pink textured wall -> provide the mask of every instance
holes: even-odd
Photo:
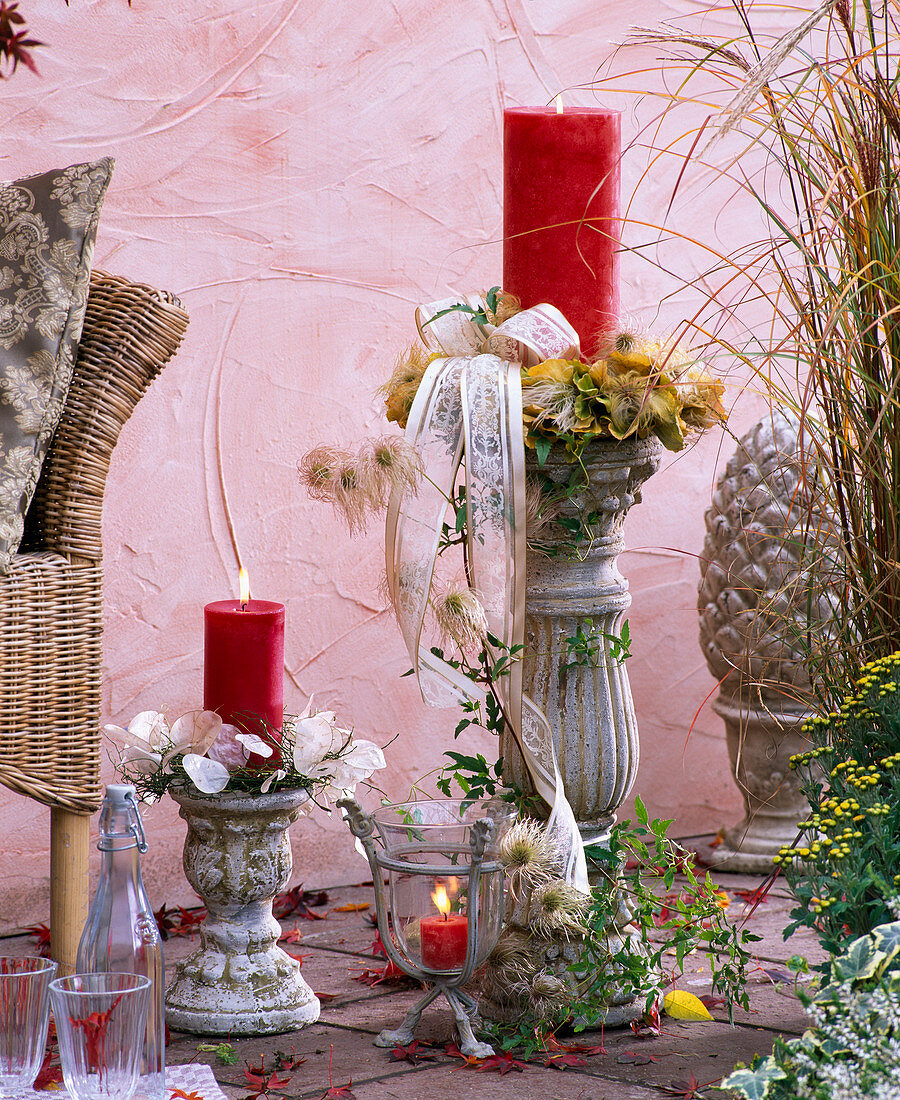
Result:
[[[226,501],[257,596],[287,603],[288,705],[300,709],[310,693],[379,744],[392,741],[382,786],[398,797],[438,765],[456,722],[456,713],[425,710],[410,679],[397,631],[378,591],[382,567],[379,531],[353,541],[326,507],[308,500],[296,482],[297,457],[313,443],[354,439],[385,430],[373,392],[413,333],[412,313],[418,301],[491,286],[500,273],[500,122],[502,105],[545,102],[562,88],[573,104],[596,102],[587,85],[634,20],[634,5],[623,0],[475,0],[464,3],[251,0],[100,0],[66,7],[61,0],[27,0],[31,30],[49,46],[38,53],[41,78],[22,70],[0,88],[0,175],[8,178],[109,153],[118,159],[97,242],[96,265],[179,293],[192,318],[185,346],[142,402],[122,436],[111,470],[105,514],[106,581],[104,719],[125,723],[139,709],[166,706],[176,714],[200,703],[202,604],[234,594],[237,574],[226,521]],[[627,524],[630,550],[621,563],[633,590],[631,675],[644,746],[638,788],[654,813],[675,818],[680,834],[714,829],[739,815],[719,721],[707,707],[688,739],[688,728],[712,685],[698,648],[694,603],[705,506],[732,444],[713,436],[680,457],[669,456]],[[46,917],[46,811],[5,793],[0,798],[0,925]],[[366,876],[341,823],[317,814],[294,827],[295,876],[317,886]],[[190,898],[180,870],[181,828],[170,803],[149,810],[148,885],[157,904]],[[663,299],[675,285],[650,264],[626,254],[622,298],[630,312],[663,329],[691,308],[689,298]],[[632,215],[651,223],[662,217],[673,178],[659,177],[641,187]],[[708,204],[688,201],[680,207],[685,232],[728,236],[732,222],[712,225]],[[632,95],[603,95],[607,104],[624,107],[627,136],[655,110]],[[642,23],[697,11],[692,1],[650,2]],[[636,186],[647,157],[637,148],[625,158],[625,195]],[[753,400],[740,401],[733,422],[739,432],[755,417]],[[650,51],[616,63],[657,67]],[[636,228],[625,235],[632,245],[647,237]]]

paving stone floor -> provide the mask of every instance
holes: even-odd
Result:
[[[426,1051],[438,1058],[416,1064],[392,1061],[390,1052],[373,1046],[372,1039],[383,1027],[397,1024],[420,991],[386,985],[368,986],[354,978],[383,962],[371,954],[373,930],[364,912],[339,912],[338,906],[372,901],[371,887],[352,886],[330,891],[325,921],[285,920],[285,931],[296,927],[301,934],[299,943],[285,945],[290,952],[303,955],[303,973],[314,990],[327,994],[318,1023],[299,1032],[271,1038],[233,1041],[240,1061],[232,1068],[217,1063],[214,1055],[197,1053],[197,1037],[174,1034],[167,1055],[173,1064],[197,1058],[208,1061],[228,1098],[247,1097],[243,1074],[246,1063],[274,1067],[274,1052],[287,1051],[307,1060],[288,1075],[289,1083],[272,1094],[289,1098],[320,1098],[329,1086],[329,1065],[333,1086],[351,1085],[356,1100],[469,1100],[638,1100],[667,1094],[677,1081],[716,1082],[739,1061],[747,1062],[757,1053],[769,1053],[775,1034],[800,1034],[807,1026],[806,1016],[791,988],[777,978],[790,954],[804,954],[813,962],[821,957],[816,940],[810,935],[796,935],[786,942],[781,937],[792,900],[780,880],[747,922],[762,939],[755,947],[759,966],[750,979],[750,1011],[736,1010],[733,1028],[722,1009],[714,1009],[715,1023],[684,1023],[665,1018],[660,1038],[639,1041],[629,1028],[604,1033],[605,1053],[587,1057],[584,1064],[562,1070],[531,1064],[521,1073],[480,1072],[443,1053],[443,1045],[452,1039],[452,1016],[446,1007],[433,1006],[427,1010],[417,1037],[439,1045]],[[717,879],[732,898],[728,915],[739,920],[746,908],[734,890],[753,890],[762,880],[758,877],[722,874]],[[709,992],[709,969],[704,958],[691,958],[680,986],[698,994]],[[192,947],[187,940],[169,940],[166,960],[170,967]],[[600,1033],[583,1033],[572,1041],[599,1046]],[[712,1086],[700,1092],[706,1097],[727,1095]]]
[[[339,911],[342,905],[372,903],[372,887],[352,885],[330,890],[328,904],[318,909],[325,920],[285,919],[284,931],[299,930],[298,942],[282,944],[289,952],[302,956],[303,975],[316,992],[324,994],[319,1022],[300,1031],[268,1038],[232,1040],[239,1061],[232,1067],[219,1062],[214,1054],[197,1050],[207,1039],[173,1032],[167,1054],[168,1063],[208,1062],[228,1098],[243,1098],[253,1093],[243,1074],[249,1064],[274,1069],[276,1050],[306,1061],[278,1077],[288,1081],[270,1093],[271,1098],[321,1098],[328,1088],[351,1084],[355,1100],[507,1100],[641,1100],[668,1095],[685,1095],[687,1085],[677,1092],[677,1082],[713,1083],[691,1095],[720,1098],[728,1095],[714,1085],[740,1061],[747,1062],[757,1053],[768,1053],[777,1034],[799,1035],[807,1026],[806,1016],[790,985],[778,980],[789,955],[804,954],[812,963],[822,958],[816,941],[810,934],[799,934],[784,942],[782,934],[792,902],[784,883],[778,881],[747,923],[763,939],[754,947],[758,965],[749,982],[750,1011],[736,1010],[732,1028],[723,1009],[713,1009],[715,1022],[687,1023],[664,1018],[660,1037],[641,1041],[628,1028],[605,1032],[601,1040],[605,1050],[563,1070],[530,1063],[523,1072],[481,1072],[444,1053],[444,1044],[452,1040],[452,1018],[447,1007],[433,1006],[426,1011],[418,1036],[434,1059],[420,1062],[392,1061],[391,1052],[372,1046],[372,1039],[384,1027],[397,1024],[420,991],[384,984],[370,986],[355,979],[384,963],[370,952],[375,932],[364,911]],[[732,898],[728,916],[739,921],[747,909],[735,890],[752,890],[762,882],[761,877],[719,874],[716,879]],[[702,957],[690,957],[680,986],[700,995],[710,991],[708,966]],[[165,945],[167,970],[197,946],[197,937],[171,937]],[[570,1041],[600,1046],[599,1031],[572,1037]],[[6,939],[1,948],[9,953],[14,942]]]

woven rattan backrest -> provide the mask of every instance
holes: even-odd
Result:
[[[120,430],[150,383],[179,347],[188,323],[188,316],[173,296],[96,270],[91,277],[90,294],[74,378],[61,424],[56,433],[29,514],[29,546],[97,560],[101,558],[101,517],[105,482],[112,453]]]
[[[100,684],[102,652],[102,586],[100,528],[105,479],[119,431],[150,383],[178,348],[189,318],[174,298],[114,276],[94,272],[73,383],[62,420],[46,460],[27,525],[31,538],[29,549],[15,556],[10,574],[0,576],[0,783],[51,806],[85,814],[98,808],[100,792]]]

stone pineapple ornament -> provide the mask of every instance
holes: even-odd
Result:
[[[713,857],[718,868],[758,872],[771,870],[771,857],[792,838],[807,805],[789,768],[789,756],[808,747],[800,728],[810,712],[811,692],[808,652],[829,629],[837,590],[830,587],[836,555],[832,519],[813,501],[817,471],[803,460],[798,440],[799,422],[792,415],[772,409],[745,434],[720,479],[708,511],[699,590],[700,644],[710,670],[720,686],[713,708],[724,720],[733,773],[745,803],[744,821],[725,832],[725,840]]]

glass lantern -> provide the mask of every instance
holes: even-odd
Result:
[[[504,874],[495,858],[501,835],[515,819],[515,811],[500,801],[443,800],[405,803],[378,808],[372,815],[391,866],[387,866],[389,882],[389,907],[396,944],[413,965],[433,974],[461,971],[466,959],[469,920],[476,905],[478,932],[474,955],[474,968],[483,965],[497,941],[502,923]],[[484,859],[475,895],[468,877],[474,824],[485,819],[494,825],[485,844]]]
[[[492,1048],[475,1040],[471,1026],[478,1012],[475,1001],[462,987],[493,950],[501,931],[505,874],[497,856],[500,839],[515,819],[515,811],[498,800],[441,800],[414,802],[385,806],[368,816],[353,799],[340,800],[351,830],[363,844],[374,877],[378,929],[388,957],[405,973],[432,986],[396,1030],[384,1030],[375,1041],[380,1046],[408,1045],[424,1008],[443,992],[455,1014],[460,1036],[460,1049],[464,1054],[485,1057],[493,1053]]]

